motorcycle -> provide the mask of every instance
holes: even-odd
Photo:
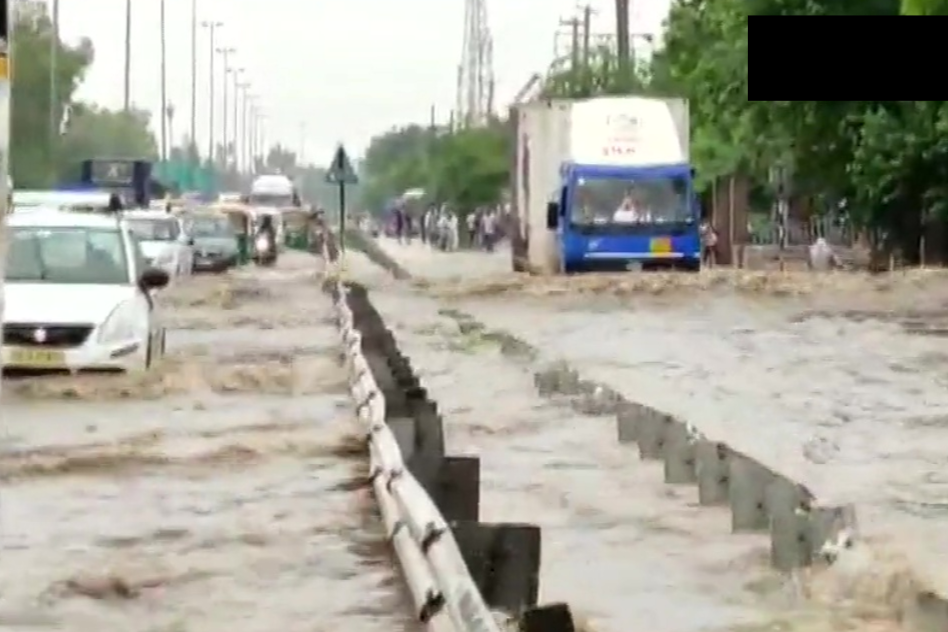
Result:
[[[255,264],[265,267],[271,267],[276,264],[277,254],[272,241],[265,235],[261,234],[256,237],[253,243],[253,260]]]

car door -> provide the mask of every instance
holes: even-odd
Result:
[[[129,241],[130,260],[132,269],[132,276],[135,280],[136,294],[135,301],[138,325],[141,329],[142,337],[147,339],[153,356],[160,343],[161,331],[160,309],[152,293],[142,288],[137,280],[148,267],[147,260],[142,250],[139,238],[130,232],[126,232],[126,237]]]

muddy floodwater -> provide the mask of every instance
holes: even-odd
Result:
[[[609,632],[735,630],[894,630],[918,583],[943,590],[948,540],[941,527],[948,512],[945,468],[948,458],[948,274],[922,271],[878,278],[801,274],[706,273],[668,278],[651,274],[540,280],[507,274],[508,254],[440,254],[414,246],[382,245],[417,276],[414,284],[395,283],[354,255],[349,269],[376,284],[377,305],[391,318],[448,415],[449,446],[481,455],[485,466],[484,517],[489,520],[537,520],[544,528],[544,557],[541,580],[546,599],[568,599],[595,629]],[[696,507],[695,491],[662,485],[660,468],[639,462],[632,449],[617,445],[613,419],[587,416],[535,394],[533,372],[564,358],[585,377],[605,383],[629,398],[675,414],[811,486],[820,498],[857,504],[861,533],[872,546],[850,562],[785,579],[767,569],[767,541],[764,537],[730,535],[727,513]],[[497,331],[513,334],[540,352],[529,359],[503,354]],[[473,317],[487,328],[465,325],[465,315]]]
[[[4,383],[0,513],[0,628],[102,632],[233,632],[412,629],[371,498],[361,484],[365,466],[339,366],[329,299],[321,293],[313,257],[290,253],[272,270],[247,270],[219,277],[198,277],[166,291],[161,300],[169,324],[168,357],[149,375],[9,380]]]

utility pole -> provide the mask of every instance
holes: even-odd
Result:
[[[163,161],[167,161],[168,157],[168,125],[167,76],[167,61],[166,46],[167,42],[166,23],[166,4],[165,0],[160,0],[160,17],[159,21],[160,35],[160,70],[161,92],[161,110],[162,114],[161,129],[161,157]]]
[[[582,45],[583,64],[588,74],[591,63],[591,36],[593,9],[591,5],[587,4],[583,9]]]
[[[49,101],[49,148],[51,163],[55,167],[57,155],[60,120],[58,113],[59,109],[58,104],[59,97],[58,92],[58,82],[59,34],[59,0],[52,0],[52,9],[51,16],[52,32],[50,40]]]
[[[591,40],[592,42],[592,17],[596,12],[590,3],[583,7],[582,48],[583,65],[584,69],[583,80],[583,86],[586,93],[591,95],[594,84],[593,78]],[[606,68],[600,68],[601,71]]]
[[[630,34],[629,14],[630,14],[630,0],[615,0],[616,12],[616,31],[617,53],[618,60],[620,85],[624,87],[628,85],[631,67]]]
[[[124,91],[123,108],[125,112],[129,112],[131,107],[131,37],[132,17],[131,0],[126,0],[125,23],[124,78]]]
[[[578,96],[577,91],[581,84],[585,84],[585,80],[580,81],[580,77],[585,76],[585,72],[581,74],[581,64],[582,60],[580,44],[581,38],[580,34],[582,23],[578,17],[574,17],[570,19],[560,19],[560,26],[569,27],[571,35],[570,60],[571,76],[569,80],[569,90],[572,96]]]
[[[208,29],[209,33],[209,103],[208,158],[211,165],[215,164],[215,132],[214,128],[215,90],[215,54],[216,48],[215,39],[216,29],[222,27],[224,23],[217,21],[203,21],[200,26]]]
[[[191,102],[190,123],[190,143],[197,149],[197,141],[196,137],[197,131],[197,32],[198,28],[197,11],[197,0],[192,0],[191,9],[191,91],[190,98]],[[187,148],[189,158],[191,155],[191,147]]]

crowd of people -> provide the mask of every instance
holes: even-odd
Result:
[[[402,243],[409,243],[416,237],[426,244],[445,252],[455,251],[462,247],[492,252],[498,242],[503,236],[500,213],[495,209],[479,209],[463,215],[445,207],[430,207],[417,217],[404,209],[395,209],[393,223],[394,236]]]

